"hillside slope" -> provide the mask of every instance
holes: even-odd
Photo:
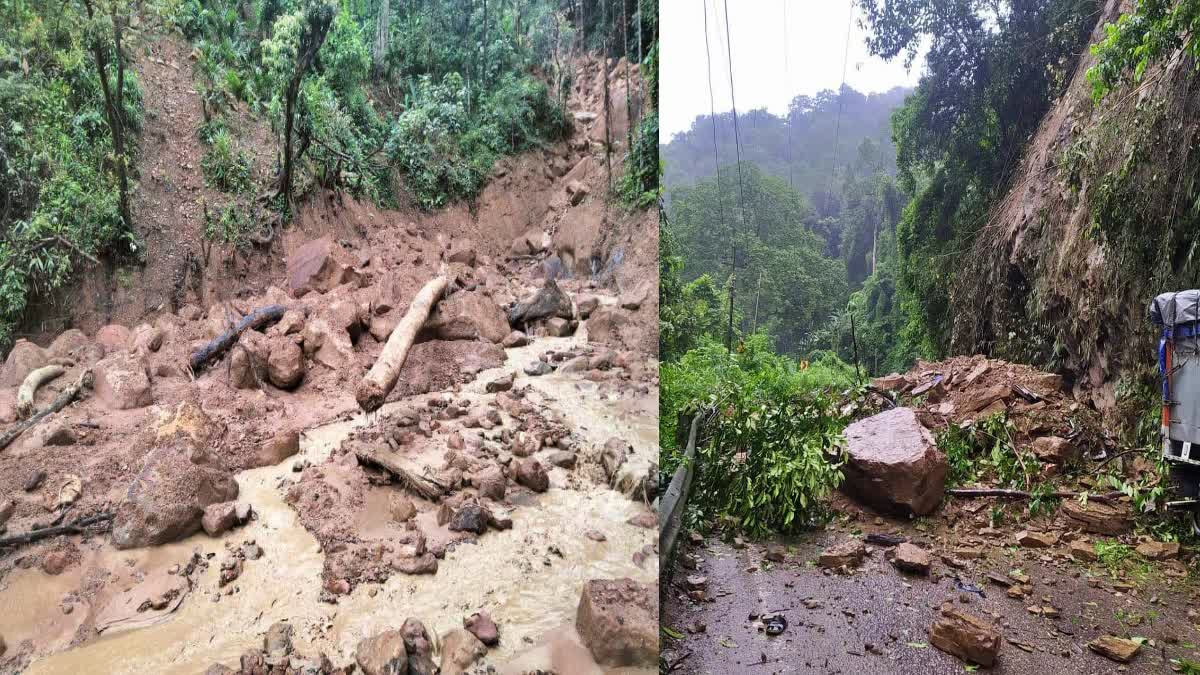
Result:
[[[1131,385],[1148,385],[1153,375],[1155,334],[1144,309],[1155,294],[1200,283],[1200,260],[1195,256],[1196,182],[1200,161],[1193,152],[1200,133],[1200,94],[1196,91],[1194,62],[1178,55],[1148,72],[1140,85],[1115,90],[1097,104],[1085,75],[1096,59],[1087,51],[1080,58],[1066,92],[1049,111],[1028,144],[1021,167],[1006,195],[993,209],[952,290],[954,320],[951,349],[955,353],[986,353],[1036,363],[1065,373],[1078,394],[1104,411],[1116,408],[1119,391],[1132,392]],[[1104,25],[1130,10],[1130,2],[1105,1],[1090,40],[1093,44],[1104,35]]]

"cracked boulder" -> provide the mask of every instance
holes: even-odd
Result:
[[[900,407],[855,422],[846,429],[847,461],[843,469],[845,476],[844,490],[856,498],[878,510],[906,515],[926,515],[936,508],[943,495],[948,466],[945,456],[938,450],[930,432],[923,427],[912,409]]]

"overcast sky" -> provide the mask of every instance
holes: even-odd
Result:
[[[920,57],[910,71],[904,68],[903,55],[889,63],[870,55],[864,43],[864,32],[857,24],[862,15],[857,9],[851,22],[851,0],[660,0],[661,53],[660,58],[660,134],[662,143],[689,127],[696,116],[710,114],[709,88],[706,67],[704,11],[707,7],[712,67],[712,87],[717,113],[731,110],[728,47],[731,39],[734,82],[738,112],[764,107],[780,115],[794,96],[840,87],[849,26],[850,33],[845,75],[847,84],[863,93],[885,91],[895,86],[915,86],[924,64]],[[726,40],[724,6],[728,3],[730,40]]]

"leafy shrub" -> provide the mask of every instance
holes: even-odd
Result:
[[[201,161],[203,173],[209,185],[224,192],[239,193],[249,192],[251,188],[250,161],[245,152],[238,148],[229,133],[223,128],[213,133],[211,145]]]
[[[639,124],[633,145],[625,163],[625,172],[618,185],[618,192],[626,203],[637,208],[647,208],[654,204],[661,191],[659,180],[661,169],[658,146],[659,128],[657,112],[645,116]]]
[[[733,354],[711,341],[661,368],[660,441],[664,450],[663,467],[670,472],[679,464],[681,453],[675,439],[680,414],[702,414],[704,435],[697,448],[697,469],[692,500],[706,515],[733,517],[747,532],[786,531],[804,528],[828,514],[823,500],[842,482],[840,433],[847,421],[840,409],[842,400],[832,385],[849,383],[832,355],[813,369],[773,353],[768,338],[758,334],[745,341]]]

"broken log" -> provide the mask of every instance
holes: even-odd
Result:
[[[434,479],[422,476],[414,469],[404,466],[398,458],[388,457],[376,451],[359,448],[355,453],[360,462],[379,467],[396,477],[403,486],[429,501],[435,501],[448,491],[446,487]]]
[[[866,543],[886,547],[892,547],[908,542],[908,538],[903,536],[884,533],[868,533],[864,539]]]
[[[189,365],[193,373],[198,373],[212,360],[218,357],[230,348],[247,329],[257,329],[279,320],[288,308],[282,305],[272,305],[255,310],[241,319],[233,328],[215,338],[203,347],[194,352],[190,360]]]
[[[441,275],[426,283],[411,302],[404,316],[392,331],[378,359],[359,384],[356,391],[356,400],[364,411],[371,412],[381,407],[396,383],[409,351],[417,335],[436,303],[442,296],[448,283],[447,276]]]
[[[4,538],[0,538],[0,549],[28,544],[48,538],[58,536],[83,533],[90,526],[104,522],[109,522],[115,516],[111,513],[102,513],[81,518],[68,524],[35,529],[25,533]]]
[[[35,413],[30,417],[17,423],[10,429],[0,436],[0,450],[4,449],[9,445],[25,431],[35,425],[47,416],[60,411],[77,398],[81,397],[86,390],[92,387],[94,380],[94,376],[91,370],[85,370],[77,381],[63,390],[45,410]]]
[[[17,396],[16,410],[19,418],[28,418],[36,412],[35,403],[36,390],[42,385],[62,375],[65,371],[64,366],[53,364],[32,370],[26,377],[19,388]]]
[[[1087,499],[1102,502],[1110,502],[1118,499],[1124,494],[1118,491],[1099,494],[1059,491],[1038,495],[1031,492],[1012,489],[990,488],[956,488],[946,490],[946,494],[954,497],[969,498],[995,497],[1011,499],[1032,499],[1039,496],[1063,499],[1076,499],[1086,494]]]

